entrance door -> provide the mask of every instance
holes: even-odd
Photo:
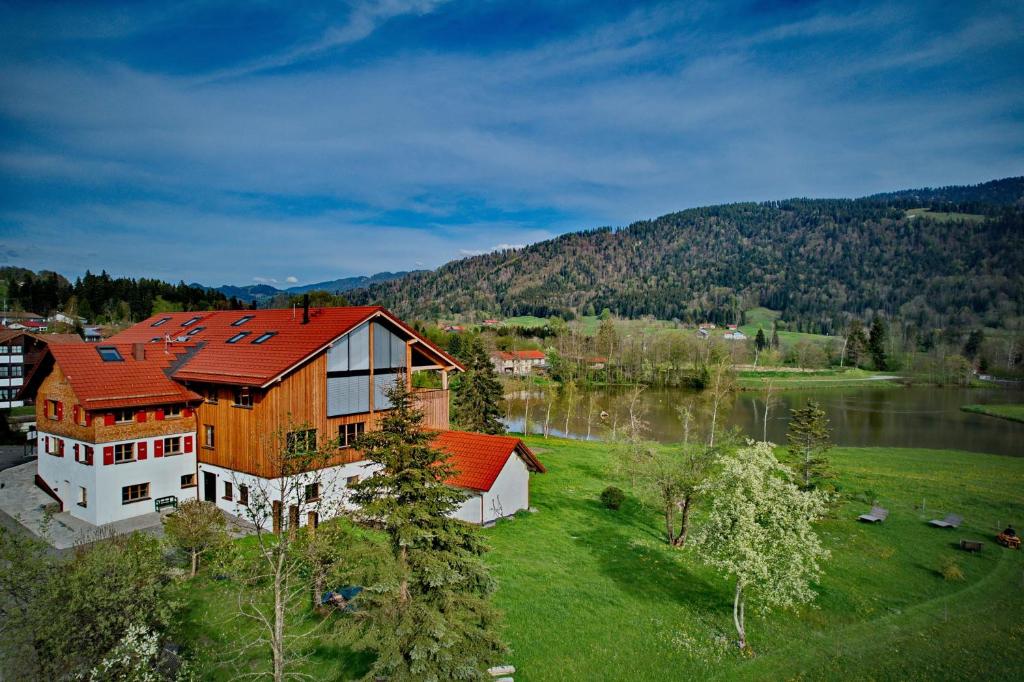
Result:
[[[210,472],[203,472],[204,482],[204,500],[208,502],[216,502],[216,488],[217,478],[215,474]]]

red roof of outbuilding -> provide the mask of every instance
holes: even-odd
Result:
[[[523,459],[529,469],[544,473],[546,469],[520,438],[509,436],[488,435],[458,431],[441,431],[437,435],[431,445],[451,456],[447,462],[458,472],[446,482],[453,486],[483,491],[489,491],[511,455],[515,453]]]
[[[145,349],[145,359],[139,361],[133,357],[131,344],[58,344],[48,346],[48,352],[60,367],[82,405],[89,410],[135,407],[185,402],[200,399],[198,395],[166,375],[166,370],[190,349],[178,347],[167,353],[163,347],[150,346]],[[113,346],[122,357],[122,361],[104,361],[97,350]]]
[[[185,343],[199,345],[197,352],[172,373],[175,379],[258,386],[263,386],[300,364],[338,338],[371,318],[381,316],[398,326],[452,366],[461,369],[461,364],[379,306],[311,308],[309,323],[302,324],[303,310],[283,309],[194,312],[157,314],[109,339],[116,343],[134,342],[161,343],[169,336],[171,347]],[[273,336],[261,344],[253,344],[254,340],[266,332],[274,332]],[[243,331],[249,333],[236,343],[226,342]],[[235,326],[244,316],[251,319]],[[187,327],[183,324],[194,319]]]

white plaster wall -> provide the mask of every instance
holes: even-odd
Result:
[[[462,489],[468,496],[461,506],[452,514],[453,517],[471,523],[481,525],[484,521],[482,503],[483,495],[481,492],[467,489]]]
[[[64,457],[49,455],[45,450],[45,439],[47,434],[41,433],[38,443],[38,459],[37,470],[41,478],[55,491],[62,501],[65,510],[75,517],[96,525],[106,524],[155,511],[154,502],[156,498],[172,495],[178,498],[179,502],[196,497],[196,488],[181,488],[181,476],[195,472],[195,453],[154,457],[154,441],[164,437],[121,441],[93,445],[93,466],[75,462],[73,445],[78,444],[80,448],[90,444],[65,438]],[[107,465],[103,465],[103,448],[126,442],[147,442],[148,456],[146,460]],[[150,483],[150,499],[122,505],[122,488],[128,484]],[[79,485],[87,489],[87,507],[78,506]],[[196,437],[194,432],[181,434]]]
[[[370,475],[377,467],[366,461],[359,461],[298,475],[298,487],[293,481],[283,486],[293,493],[291,499],[282,500],[284,514],[288,514],[288,507],[297,504],[300,510],[300,526],[306,526],[308,511],[317,511],[321,521],[331,518],[343,509],[351,509],[352,505],[348,501],[347,479],[352,476],[359,476],[361,480]],[[199,499],[204,499],[204,472],[214,473],[217,478],[215,502],[219,508],[233,515],[251,522],[252,518],[245,506],[239,504],[238,485],[249,486],[249,498],[252,502],[257,494],[265,495],[269,502],[280,500],[282,487],[279,481],[259,477],[202,462],[199,466],[198,491]],[[319,502],[307,504],[298,498],[306,483],[319,480],[321,497]],[[224,485],[226,481],[232,483],[232,500],[224,499]]]
[[[454,517],[474,524],[488,524],[499,518],[512,515],[519,511],[529,507],[529,471],[524,462],[516,453],[509,457],[490,490],[485,492],[465,490],[470,497],[453,513]]]

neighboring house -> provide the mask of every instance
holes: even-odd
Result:
[[[699,325],[699,329],[710,330],[714,330],[717,326],[713,323],[700,323]]]
[[[83,325],[87,323],[87,319],[80,317],[67,315],[62,312],[57,312],[50,316],[51,317],[47,320],[52,323],[54,322],[72,326],[79,324]]]
[[[701,328],[702,329],[698,329],[697,334],[701,339],[707,339],[710,335],[709,331],[707,329]]]
[[[545,468],[521,439],[510,436],[489,436],[466,432],[446,431],[438,434],[432,445],[450,455],[448,463],[459,472],[448,481],[449,485],[465,490],[468,497],[455,515],[459,519],[483,525],[487,524],[529,508],[529,472],[546,472]]]
[[[588,369],[595,370],[602,370],[607,366],[608,359],[604,357],[596,356],[598,357],[591,357],[586,359]]]
[[[734,324],[727,324],[727,329],[731,331],[734,331],[738,329],[738,325]]]
[[[460,334],[465,331],[463,326],[459,325],[448,325],[443,327],[443,330],[446,332]]]
[[[23,320],[12,321],[7,324],[8,329],[22,330],[39,333],[45,332],[48,328],[46,322],[27,319],[21,319]]]
[[[27,311],[4,311],[0,316],[0,322],[4,326],[20,329],[36,328],[40,325],[45,326],[45,317],[36,313]]]
[[[735,331],[728,332],[723,335],[723,339],[732,340],[744,340],[748,337],[742,332],[737,330]]]
[[[85,327],[83,331],[84,339],[87,342],[94,343],[102,340],[102,333],[98,327]]]
[[[485,319],[483,325],[491,327],[499,325],[500,320],[496,319]]]
[[[47,344],[64,343],[81,343],[81,339],[75,335],[53,334],[33,334],[20,329],[0,329],[0,409],[24,406],[25,400],[19,395],[25,380],[32,372],[42,356]]]
[[[373,472],[350,445],[361,433],[378,429],[381,416],[390,408],[385,390],[402,377],[410,384],[413,371],[440,372],[442,389],[417,391],[416,399],[425,414],[424,427],[439,430],[448,429],[448,373],[463,370],[457,361],[382,308],[374,306],[304,310],[224,311],[158,314],[98,344],[50,348],[25,390],[36,392],[39,430],[39,479],[72,515],[96,525],[153,511],[155,499],[166,496],[207,500],[231,514],[243,516],[252,490],[272,490],[274,456],[285,438],[314,438],[321,444],[338,441],[340,447],[323,472],[323,491],[308,493],[329,503],[345,504],[348,485]],[[272,499],[275,529],[285,514],[301,526],[318,521],[304,499]]]
[[[537,350],[524,350],[522,351],[497,351],[491,354],[491,361],[498,373],[522,376],[529,374],[535,369],[545,368],[546,358],[544,352]]]

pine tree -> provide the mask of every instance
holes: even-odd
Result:
[[[765,336],[763,329],[759,327],[755,339],[755,344],[758,351],[763,351],[767,347],[768,343]]]
[[[970,333],[964,346],[962,355],[973,361],[977,356],[981,349],[982,344],[984,340],[984,332],[977,328]]]
[[[360,507],[360,514],[382,527],[395,562],[395,583],[371,587],[360,596],[368,621],[368,639],[378,654],[370,676],[397,682],[407,680],[487,679],[486,671],[507,649],[497,635],[497,613],[488,599],[496,587],[481,556],[486,550],[476,527],[448,516],[464,502],[464,494],[444,483],[454,472],[445,454],[430,447],[431,435],[422,429],[423,413],[415,409],[404,381],[399,380],[388,393],[393,407],[381,421],[381,430],[365,434],[357,444],[365,459],[379,467],[375,474],[352,486],[351,501]]]
[[[870,330],[870,338],[868,342],[868,347],[874,366],[876,370],[883,371],[887,369],[887,360],[885,350],[886,335],[887,333],[884,323],[879,316],[875,316],[872,322]]]
[[[777,350],[779,349],[780,343],[778,334],[777,329],[773,325],[773,330],[771,340],[771,345],[772,349]]]
[[[847,337],[846,350],[846,356],[850,366],[855,367],[861,364],[868,346],[868,340],[866,336],[861,321],[856,319],[851,322]]]
[[[463,354],[466,370],[459,378],[453,402],[453,420],[459,428],[469,431],[488,434],[505,434],[505,426],[500,420],[502,413],[500,405],[503,398],[503,390],[500,382],[495,375],[493,367],[480,339],[475,337],[465,348]]]
[[[787,439],[789,446],[789,453],[803,481],[803,486],[806,490],[812,486],[812,480],[828,477],[828,460],[822,456],[832,447],[829,422],[824,411],[816,401],[808,400],[805,407],[791,411],[792,415],[788,426]]]

